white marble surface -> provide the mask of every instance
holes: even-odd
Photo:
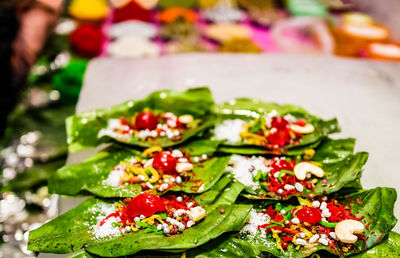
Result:
[[[324,118],[338,117],[343,132],[334,137],[354,137],[358,139],[356,149],[360,151],[368,151],[370,155],[362,179],[363,187],[368,188],[379,186],[395,187],[400,194],[400,174],[399,170],[400,142],[400,63],[386,63],[320,56],[276,55],[187,54],[160,58],[134,59],[98,59],[91,62],[87,70],[83,89],[77,107],[78,112],[115,105],[129,99],[141,99],[156,90],[171,88],[183,90],[190,86],[205,85],[210,87],[217,102],[226,101],[235,97],[250,97],[264,100],[301,105],[313,113]],[[78,204],[82,199],[62,198],[60,205],[63,212]],[[76,162],[89,154],[70,155],[69,162]],[[395,214],[400,219],[400,204],[396,203]],[[400,232],[399,223],[394,230]]]

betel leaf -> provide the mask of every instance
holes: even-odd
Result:
[[[363,217],[362,222],[366,227],[363,232],[363,233],[367,238],[366,242],[360,239],[355,243],[355,249],[340,254],[346,256],[361,253],[367,249],[369,249],[378,244],[393,228],[397,222],[393,209],[397,196],[395,189],[379,187],[369,190],[364,190],[344,196],[337,196],[337,200],[345,205],[350,206],[353,213],[358,217]],[[335,254],[328,246],[320,245],[305,247],[301,247],[298,251],[293,244],[289,244],[289,247],[283,252],[277,249],[275,240],[268,234],[266,238],[262,238],[261,235],[256,235],[255,238],[249,238],[248,240],[254,247],[263,252],[266,252],[278,257],[306,257],[318,251],[325,251]]]
[[[189,258],[201,258],[224,257],[245,257],[243,258],[258,257],[262,253],[250,243],[248,241],[240,239],[232,235],[224,234],[213,240],[203,245],[193,249],[188,250],[183,253],[179,253],[175,254],[163,252],[143,251],[131,256],[127,256],[126,258],[134,258],[132,257],[141,258],[159,257],[174,258],[180,258],[184,257]],[[86,251],[80,251],[69,258],[98,258],[101,257],[90,253]],[[264,255],[261,257],[269,257]]]
[[[197,248],[190,250],[186,252],[186,257],[194,257],[198,258],[213,257],[242,257],[246,258],[255,257],[259,257],[262,253],[261,251],[249,242],[229,234],[224,234],[215,240]],[[261,257],[269,257],[264,255]]]
[[[303,135],[303,136],[298,143],[285,146],[284,154],[288,154],[295,155],[300,154],[309,146],[315,146],[320,141],[327,137],[328,134],[339,132],[340,130],[336,119],[328,120],[324,120],[311,114],[301,107],[292,105],[281,105],[274,103],[245,98],[239,98],[216,106],[215,109],[218,115],[217,124],[227,119],[241,119],[247,121],[251,121],[260,116],[275,110],[280,117],[289,114],[297,118],[304,118],[309,123],[313,124],[315,129],[313,133]],[[264,147],[252,144],[248,144],[241,141],[240,142],[232,143],[224,142],[219,150],[222,152],[234,153],[250,155],[251,154],[266,154],[274,152]]]
[[[196,196],[196,201],[206,209],[207,213],[205,219],[192,227],[185,230],[182,234],[169,237],[151,233],[147,233],[142,230],[111,238],[95,239],[91,227],[97,223],[97,217],[106,215],[101,212],[101,206],[114,204],[112,200],[106,200],[91,198],[84,202],[78,206],[55,219],[30,232],[29,237],[28,249],[34,251],[42,252],[65,253],[72,252],[83,248],[96,255],[113,257],[134,254],[142,250],[158,250],[170,252],[178,252],[199,246],[227,232],[240,230],[248,220],[251,205],[232,205],[238,195],[243,188],[242,184],[233,181],[227,177],[223,177],[221,184],[217,183],[214,188],[209,191],[214,191],[220,193],[212,198],[202,198],[204,194]],[[224,208],[224,212],[220,211]]]
[[[392,231],[382,240],[380,244],[377,245],[363,253],[358,254],[352,257],[363,258],[388,257],[400,257],[400,234]]]
[[[247,258],[254,257],[277,257],[268,253],[262,253],[258,248],[247,241],[233,235],[225,234],[206,244],[194,249],[189,250],[184,254],[188,258],[192,257],[195,258],[218,257],[243,257]],[[400,257],[400,234],[392,231],[378,244],[367,251],[350,256],[355,258],[384,257]],[[136,256],[141,258],[148,257],[172,257],[176,258],[183,257],[180,255],[171,256],[166,253],[142,253]],[[322,253],[314,257],[338,257],[327,252]],[[86,252],[87,258],[96,257]],[[75,256],[78,257],[86,257],[84,256]]]
[[[49,192],[68,195],[84,194],[88,192],[101,197],[134,197],[142,192],[141,183],[135,184],[113,186],[105,182],[114,167],[116,167],[120,162],[131,158],[140,156],[141,152],[125,146],[112,146],[112,147],[96,154],[87,161],[77,164],[67,165],[58,170],[49,180]],[[225,171],[225,168],[229,161],[230,156],[222,156],[210,157],[206,162],[193,163],[194,167],[189,181],[175,186],[168,190],[177,191],[182,191],[188,193],[200,193],[208,190],[219,180]],[[179,149],[187,149],[189,154],[200,154],[199,151],[204,149],[210,156],[217,147],[212,141],[204,140],[196,140],[185,145],[179,146]],[[160,194],[155,188],[154,194]],[[196,146],[202,146],[198,150]]]
[[[312,161],[322,164],[322,168],[326,173],[325,177],[318,180],[313,191],[307,188],[300,194],[294,194],[289,196],[289,198],[296,195],[305,197],[309,194],[314,194],[318,196],[336,192],[346,187],[354,189],[359,188],[353,183],[358,181],[361,176],[362,169],[366,162],[369,154],[365,152],[353,153],[355,141],[353,138],[335,140],[331,139],[327,139],[315,149],[315,154]],[[245,196],[252,199],[282,199],[275,194],[276,193],[269,192],[265,189],[261,188],[255,190],[248,187],[245,188],[247,194]],[[323,179],[327,180],[327,184],[324,184]]]
[[[94,147],[104,142],[109,142],[112,138],[106,137],[97,138],[100,130],[107,127],[108,120],[114,118],[119,118],[125,116],[132,116],[146,108],[159,112],[171,112],[177,115],[191,114],[196,119],[200,119],[202,123],[198,127],[185,131],[181,140],[177,141],[172,141],[166,137],[159,137],[150,143],[142,140],[136,137],[132,137],[128,142],[122,141],[124,143],[144,147],[159,145],[165,147],[179,144],[201,133],[214,124],[214,117],[211,113],[214,103],[210,90],[204,86],[200,88],[192,88],[183,92],[179,92],[174,90],[164,90],[155,92],[151,94],[143,100],[131,100],[113,107],[86,112],[69,117],[66,121],[67,133],[67,139],[69,146],[69,150],[73,152],[88,148]],[[119,142],[120,139],[113,139]]]
[[[234,236],[235,235],[224,234],[214,240],[207,243],[199,247],[186,251],[184,255],[188,258],[193,257],[197,258],[218,257],[242,257],[246,258],[257,257],[276,257],[268,253],[262,253],[258,248],[247,241]],[[400,257],[400,234],[392,231],[387,236],[382,239],[381,243],[364,252],[350,256],[357,258],[393,257]],[[162,252],[141,252],[134,256],[138,258],[153,257],[159,257],[178,258],[182,257],[182,254],[173,254]],[[70,257],[73,258],[94,258],[99,257],[83,250]],[[318,257],[334,257],[336,256],[326,253],[322,256],[315,256]]]

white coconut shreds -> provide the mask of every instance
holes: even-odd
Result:
[[[120,139],[122,141],[129,141],[131,137],[131,135],[129,134],[120,134],[115,131],[119,129],[120,129],[122,125],[121,124],[119,119],[109,119],[108,122],[107,128],[104,128],[100,130],[98,134],[98,138],[100,138],[104,136],[108,136],[114,138]]]
[[[269,223],[270,219],[269,215],[265,214],[262,212],[258,212],[254,209],[252,209],[250,213],[250,219],[249,221],[241,231],[241,233],[246,233],[252,235],[256,235],[260,230],[261,234],[264,234],[265,236],[265,229],[260,228],[259,230],[258,226],[263,225]]]
[[[100,222],[108,215],[114,212],[115,212],[115,205],[113,204],[108,204],[102,203],[104,204],[98,204],[98,205],[94,207],[94,211],[92,212],[99,212],[99,216],[96,219],[98,224],[91,226],[91,232],[94,236],[93,239],[100,239],[117,237],[123,234],[121,232],[117,227],[115,227],[112,225],[115,221],[117,224],[119,220],[120,222],[120,217],[111,217],[105,221],[103,225],[101,226],[100,227]]]
[[[297,120],[295,117],[290,114],[287,114],[284,116],[285,120],[286,120],[290,123],[295,123]]]
[[[112,170],[107,179],[103,180],[103,185],[114,186],[119,186],[120,184],[120,178],[124,175],[124,171],[123,170],[119,170],[115,169],[116,170]]]
[[[243,130],[243,127],[247,122],[243,120],[239,119],[235,119],[233,120],[225,120],[221,123],[217,124],[214,130],[215,138],[219,140],[225,140],[229,143],[234,144],[232,143],[237,143],[241,141],[240,134]]]
[[[235,179],[246,186],[253,187],[251,188],[256,189],[260,188],[258,182],[253,182],[253,176],[257,175],[257,174],[260,169],[263,174],[269,172],[270,168],[265,165],[265,158],[259,157],[254,156],[250,158],[244,156],[238,155],[233,155],[230,160],[228,168],[227,167],[228,171],[234,175]]]

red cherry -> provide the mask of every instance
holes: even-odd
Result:
[[[278,159],[274,161],[271,166],[275,171],[286,170],[292,171],[293,169],[292,165],[287,161],[283,159]]]
[[[289,124],[287,120],[282,117],[273,117],[271,123],[271,127],[274,127],[278,129],[278,131],[281,130],[286,130],[288,128],[288,124]]]
[[[290,143],[291,137],[290,139],[289,131],[285,129],[286,130],[279,131],[279,130],[269,134],[267,138],[269,143],[276,145],[283,146],[289,143]]]
[[[166,211],[166,208],[164,203],[160,197],[156,195],[148,193],[144,193],[137,196],[131,200],[128,204],[127,209],[127,213],[129,217],[133,218],[138,216],[143,215],[147,217],[152,215],[156,213],[157,212],[162,212]]]
[[[158,152],[157,154],[156,152],[153,158],[153,162],[152,165],[153,167],[162,171],[165,173],[174,173],[175,171],[176,166],[177,162],[177,158],[176,158],[167,152]]]
[[[156,115],[149,111],[142,111],[144,112],[140,112],[136,117],[135,122],[135,127],[140,130],[143,129],[153,130],[156,129],[158,122],[158,118]]]
[[[304,207],[297,212],[297,216],[299,220],[303,222],[307,222],[311,224],[315,224],[321,221],[322,217],[320,210],[316,208],[310,207]]]

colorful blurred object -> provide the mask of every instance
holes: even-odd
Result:
[[[72,0],[68,10],[70,15],[80,20],[95,20],[93,21],[101,20],[105,19],[108,13],[109,9],[108,4],[106,0]]]
[[[84,73],[85,73],[88,62],[88,60],[84,59],[71,59],[69,63],[63,68],[53,76],[52,83],[54,88],[60,92],[60,96],[63,101],[70,103],[74,103],[78,100],[81,89],[83,82]]]
[[[323,19],[312,17],[296,17],[281,21],[274,26],[271,31],[271,35],[274,41],[282,51],[292,53],[317,53],[332,54],[335,46],[334,41],[326,23]]]
[[[260,26],[265,27],[269,27],[276,23],[277,22],[286,18],[286,13],[282,11],[277,9],[273,9],[263,8],[264,9],[258,8],[250,8],[249,11],[249,16],[251,20],[251,21]]]
[[[266,9],[270,9],[278,7],[277,6],[277,2],[279,1],[271,0],[238,0],[239,5],[244,8],[248,9],[253,8]]]
[[[197,16],[196,12],[190,9],[178,7],[172,7],[174,8],[169,8],[165,10],[158,13],[157,17],[159,21],[166,24],[174,22],[178,20],[181,20],[188,23],[192,23],[196,22],[198,17]]]
[[[211,39],[216,41],[221,42],[227,41],[236,38],[248,39],[251,37],[252,33],[251,29],[246,26],[238,24],[225,23],[221,23],[219,24],[211,25],[206,28],[205,34]]]
[[[111,38],[112,39],[118,38],[126,36],[132,36],[146,38],[152,38],[156,37],[157,33],[157,28],[151,23],[144,22],[140,21],[124,21],[126,22],[122,22],[111,25],[107,30],[107,36]]]
[[[114,10],[114,22],[120,22],[130,20],[138,20],[148,22],[151,20],[151,11],[143,7],[135,1],[131,1],[125,5]]]
[[[168,54],[186,53],[195,52],[213,52],[214,48],[207,42],[198,40],[199,39],[187,38],[189,39],[177,40],[169,42],[165,45],[165,52]]]
[[[336,43],[335,54],[343,56],[351,56],[356,57],[361,55],[363,50],[371,43],[381,43],[389,41],[390,32],[387,28],[381,25],[376,23],[372,18],[364,14],[351,13],[343,16],[343,19],[339,23],[339,25],[335,27],[333,31],[335,36]]]
[[[159,1],[160,0],[133,0],[135,1],[144,8],[149,10],[155,8]]]
[[[221,52],[232,53],[261,53],[262,51],[256,44],[249,39],[238,38],[234,38],[227,41],[226,41],[221,45],[220,50]]]
[[[200,38],[199,31],[195,25],[181,20],[177,20],[177,21],[167,24],[162,27],[160,31],[160,35],[163,40],[182,40],[190,38]]]
[[[237,22],[241,21],[244,17],[244,15],[242,11],[236,8],[231,7],[230,5],[223,2],[218,2],[217,4],[212,7],[208,8],[203,11],[203,15],[206,20],[216,23],[222,23]]]
[[[400,46],[399,44],[389,43],[370,43],[366,48],[365,53],[365,57],[373,59],[384,60],[396,61],[400,61]]]
[[[343,23],[346,24],[359,25],[361,26],[366,25],[364,26],[372,25],[374,22],[371,16],[365,14],[354,12],[351,12],[343,14]]]
[[[122,7],[130,2],[132,0],[109,0],[111,6],[115,8],[118,8]]]
[[[197,1],[195,0],[160,0],[158,4],[158,6],[163,7],[161,8],[178,7],[183,7],[188,8],[195,7],[197,3]],[[141,1],[145,1],[147,0],[143,0]]]
[[[79,27],[74,31],[70,35],[69,42],[70,40],[71,47],[74,52],[83,57],[91,58],[99,55],[102,49],[103,42],[105,38],[101,29],[94,25],[86,24]]]
[[[287,8],[292,15],[295,16],[303,16],[322,17],[327,17],[328,15],[328,11],[326,7],[317,0],[287,0],[286,2]]]
[[[110,56],[115,57],[143,57],[158,56],[160,53],[160,48],[158,45],[147,39],[133,36],[124,36],[126,37],[121,37],[114,41],[108,45],[107,52]]]

